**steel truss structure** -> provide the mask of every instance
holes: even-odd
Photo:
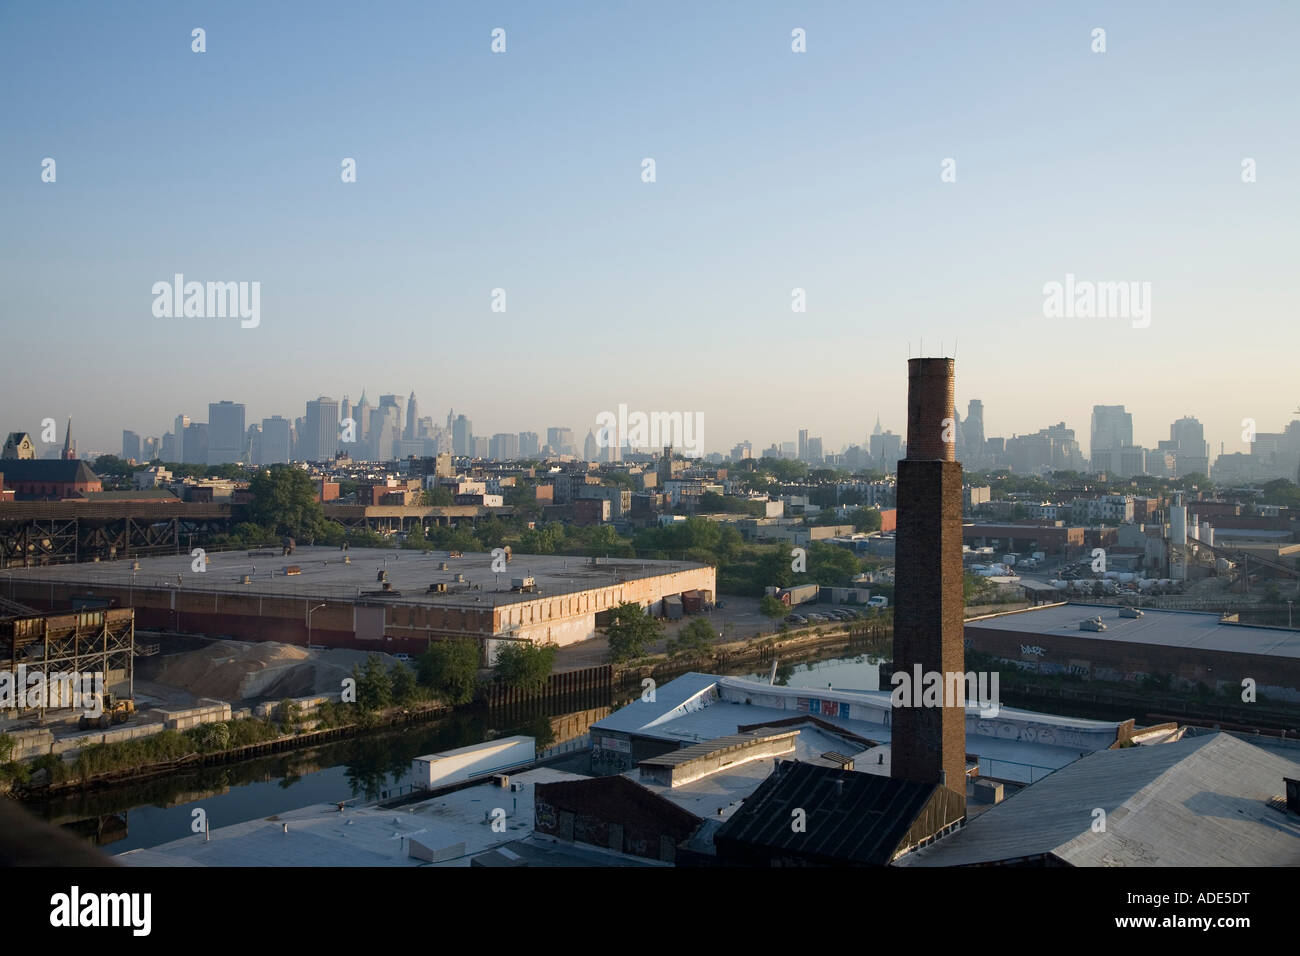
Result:
[[[130,608],[93,609],[45,614],[34,611],[10,615],[15,608],[8,602],[0,611],[0,632],[0,666],[6,666],[16,681],[20,664],[29,682],[33,675],[42,675],[47,687],[52,686],[52,675],[101,673],[107,690],[110,672],[122,671],[128,688],[127,696],[133,696],[135,647],[134,610]],[[18,713],[38,712],[43,715],[45,707],[32,708],[18,706]]]

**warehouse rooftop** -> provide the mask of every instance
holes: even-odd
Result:
[[[1119,606],[1063,603],[967,620],[965,626],[991,630],[1005,630],[1028,636],[1065,636],[1103,642],[1114,641],[1182,648],[1294,658],[1300,658],[1300,630],[1226,622],[1216,613],[1142,608],[1143,616],[1138,618],[1121,617]],[[1079,622],[1100,616],[1106,627],[1105,632],[1080,631]]]
[[[87,587],[160,588],[299,598],[327,598],[461,606],[474,604],[492,606],[608,587],[631,581],[705,568],[696,562],[514,554],[505,571],[494,572],[492,553],[466,552],[454,558],[448,551],[355,548],[345,552],[333,547],[305,546],[284,557],[279,547],[247,551],[207,552],[206,571],[193,571],[196,559],[187,554],[0,571],[0,590],[7,578]],[[524,592],[511,590],[514,578],[533,578],[536,591]],[[385,572],[391,590],[385,593],[379,572]],[[429,585],[445,584],[445,592],[432,592]]]
[[[1269,803],[1285,791],[1284,779],[1300,774],[1300,765],[1222,733],[1165,744],[1095,752],[1043,779],[975,818],[961,831],[899,862],[907,866],[961,866],[1037,859],[1046,856],[1074,866],[1300,866],[1300,818]],[[1106,827],[1099,832],[1093,825],[1104,809]]]

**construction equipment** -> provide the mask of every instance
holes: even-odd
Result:
[[[83,730],[88,729],[93,725],[106,730],[113,724],[119,724],[124,723],[136,714],[134,698],[125,698],[119,697],[109,692],[104,692],[102,699],[102,712],[97,718],[93,718],[83,713],[78,722],[78,727]]]

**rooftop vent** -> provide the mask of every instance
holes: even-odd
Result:
[[[1120,609],[1119,616],[1123,618],[1140,618],[1144,616],[1144,611],[1141,610],[1134,607],[1124,607]]]

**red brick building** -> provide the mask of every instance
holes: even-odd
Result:
[[[60,500],[81,497],[83,493],[103,491],[102,482],[83,460],[68,461],[60,460],[6,460],[0,464],[0,470],[3,474],[3,487],[12,490],[16,501]]]

